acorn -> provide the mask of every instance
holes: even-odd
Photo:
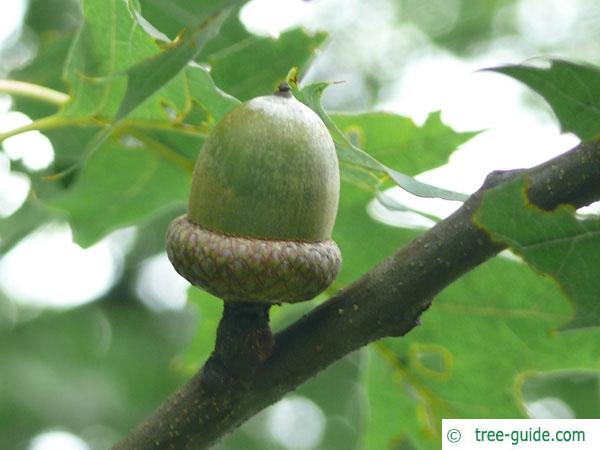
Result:
[[[236,107],[215,126],[198,156],[194,170],[187,214],[176,218],[167,230],[167,253],[176,271],[194,285],[228,302],[244,302],[266,305],[277,303],[305,301],[315,297],[332,283],[340,269],[341,257],[339,249],[331,237],[338,206],[340,184],[338,163],[334,144],[325,124],[312,110],[294,98],[288,85],[283,83],[275,94],[255,98]]]

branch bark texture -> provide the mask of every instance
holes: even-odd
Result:
[[[580,145],[559,157],[531,169],[491,173],[480,190],[474,194],[452,215],[379,264],[354,283],[275,336],[272,349],[268,358],[250,364],[247,370],[237,368],[233,373],[216,351],[197,374],[149,418],[113,448],[118,450],[145,449],[207,449],[224,435],[267,406],[273,403],[343,356],[373,341],[390,336],[402,336],[418,325],[420,316],[430,305],[435,295],[458,278],[502,250],[504,246],[494,241],[473,223],[472,218],[485,191],[522,175],[529,177],[529,200],[543,209],[552,209],[560,204],[567,203],[579,207],[600,199],[600,143]]]

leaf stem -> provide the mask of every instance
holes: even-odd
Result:
[[[65,120],[56,116],[49,116],[42,118],[38,119],[26,125],[1,133],[0,134],[0,143],[6,139],[17,135],[23,133],[30,131],[37,130],[39,131],[59,127]]]
[[[0,79],[0,93],[4,93],[17,96],[27,97],[53,104],[61,106],[67,102],[70,98],[70,96],[64,93],[42,86],[30,83],[15,80],[5,79]]]
[[[26,132],[35,130],[40,131],[70,126],[91,126],[104,127],[110,125],[109,121],[94,117],[72,118],[68,118],[56,115],[50,116],[38,119],[26,125],[1,133],[0,134],[0,142],[10,137]],[[167,126],[158,122],[145,121],[141,120],[127,120],[126,125],[133,127],[137,127],[150,129],[169,130],[179,133],[191,136],[206,137],[206,132],[195,127]]]

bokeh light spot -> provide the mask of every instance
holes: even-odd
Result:
[[[62,308],[75,306],[93,300],[108,290],[115,278],[118,267],[106,239],[87,249],[83,249],[73,242],[70,228],[65,224],[51,223],[37,230],[23,240],[0,260],[0,289],[16,302],[33,306]]]
[[[63,431],[48,431],[33,438],[27,450],[89,450],[89,446],[80,438],[73,434]]]
[[[326,418],[322,410],[313,402],[306,397],[292,396],[281,400],[270,408],[268,413],[267,426],[269,432],[275,440],[287,449],[294,450],[308,450],[317,446],[322,439],[325,430],[326,422]]]
[[[142,302],[152,310],[159,311],[171,309],[178,310],[182,309],[185,305],[187,301],[187,290],[190,284],[174,270],[165,252],[161,253],[145,260],[141,266],[136,285],[136,291]]]

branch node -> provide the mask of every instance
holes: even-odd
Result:
[[[526,172],[526,169],[515,169],[511,170],[496,170],[491,172],[487,175],[483,184],[482,189],[487,189],[492,188],[513,179],[522,174]]]
[[[394,321],[389,327],[386,335],[392,337],[401,337],[414,328],[421,325],[421,317],[424,312],[432,305],[433,298],[425,298],[423,303],[417,306],[413,314],[414,320],[410,321],[406,321],[402,320],[398,321]]]

